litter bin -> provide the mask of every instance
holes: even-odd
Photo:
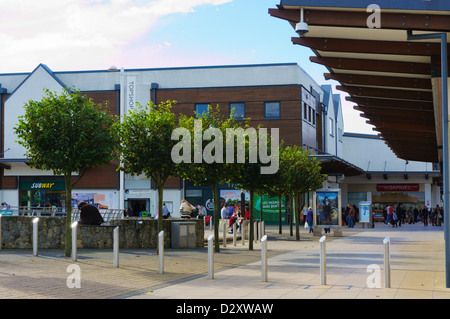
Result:
[[[172,248],[196,248],[196,222],[173,222],[171,226],[171,238]]]

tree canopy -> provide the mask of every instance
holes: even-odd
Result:
[[[115,116],[109,114],[101,104],[96,104],[90,99],[78,91],[70,91],[66,89],[59,94],[45,90],[45,96],[39,101],[30,101],[24,105],[25,113],[18,118],[18,123],[15,127],[15,132],[18,138],[17,142],[25,148],[25,155],[28,159],[27,164],[33,168],[52,171],[56,175],[63,175],[65,179],[66,191],[66,225],[65,252],[66,256],[70,256],[71,246],[71,233],[70,229],[72,208],[71,203],[71,193],[73,187],[85,173],[87,169],[99,166],[109,165],[112,160],[116,159],[116,153],[118,142],[117,135],[117,120]],[[78,174],[78,178],[72,183],[72,174]]]

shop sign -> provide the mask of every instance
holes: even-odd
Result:
[[[419,191],[420,189],[419,184],[377,184],[377,191],[384,192],[410,192]]]
[[[20,190],[65,190],[65,183],[60,181],[50,182],[43,182],[25,181],[21,181],[19,187]]]

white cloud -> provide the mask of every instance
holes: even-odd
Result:
[[[84,69],[103,64],[107,67],[116,56],[123,55],[126,44],[136,45],[138,39],[149,32],[163,16],[176,13],[188,13],[194,11],[197,6],[204,5],[220,5],[233,0],[159,0],[147,1],[113,0],[108,1],[96,0],[19,0],[15,1],[7,0],[0,0],[0,40],[2,44],[0,52],[0,73],[30,71],[40,63],[45,63],[55,70],[82,68]]]

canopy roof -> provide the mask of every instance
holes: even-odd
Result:
[[[349,94],[346,100],[355,104],[354,108],[372,125],[393,152],[401,159],[436,163],[442,161],[442,140],[440,83],[441,52],[439,39],[412,41],[408,41],[407,36],[408,29],[416,34],[443,32],[450,33],[450,4],[449,0],[426,1],[418,0],[376,1],[381,8],[380,21],[380,28],[368,28],[368,18],[372,19],[374,13],[366,8],[374,1],[334,0],[282,0],[278,8],[269,9],[269,15],[288,21],[294,27],[300,20],[300,8],[304,8],[304,21],[309,25],[309,31],[304,37],[294,37],[290,40],[295,44],[311,48],[315,55],[310,58],[311,61],[325,66],[329,71],[323,75],[328,79],[333,79],[340,83],[336,88]]]

